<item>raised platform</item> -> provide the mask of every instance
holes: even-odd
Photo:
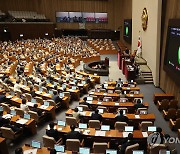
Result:
[[[109,74],[109,66],[107,65],[105,65],[105,61],[101,60],[102,61],[96,61],[87,63],[83,65],[84,72],[91,74],[97,74],[99,76],[108,76]],[[101,66],[101,68],[98,67]]]

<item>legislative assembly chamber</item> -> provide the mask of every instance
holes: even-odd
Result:
[[[180,0],[174,0],[0,0],[0,154],[180,154],[180,28]]]

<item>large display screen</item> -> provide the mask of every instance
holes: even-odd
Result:
[[[102,23],[107,23],[108,21],[107,13],[103,13],[87,12],[56,12],[56,22],[66,22],[73,23],[71,22],[83,23],[87,22]]]
[[[180,84],[180,20],[178,19],[173,20],[173,19],[169,21],[169,23],[167,35],[166,46],[164,62],[164,69],[173,80],[179,84]]]

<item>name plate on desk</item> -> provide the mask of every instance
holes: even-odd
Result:
[[[127,87],[127,90],[130,90],[130,87]]]
[[[47,109],[49,107],[45,105],[41,105],[39,108],[43,109]]]
[[[133,97],[134,95],[135,94],[130,94],[130,97]]]
[[[123,136],[124,138],[128,137],[129,133],[133,133],[131,132],[123,132]]]
[[[85,116],[86,114],[86,112],[80,112],[79,111],[80,115]]]
[[[96,131],[95,136],[105,136],[106,131]]]
[[[141,117],[139,115],[135,115],[135,118],[138,119]]]
[[[35,103],[29,102],[25,103],[29,106],[33,107]]]
[[[115,106],[119,106],[119,103],[115,103]]]
[[[90,95],[94,95],[94,92],[90,92]]]
[[[87,101],[87,103],[92,104],[92,101]]]
[[[106,93],[102,94],[106,96],[108,94]]]
[[[100,105],[103,103],[101,102],[96,103],[99,105]]]
[[[86,130],[82,133],[85,135],[88,135],[90,132],[90,130]]]
[[[148,137],[148,133],[146,132],[142,132],[143,137],[146,137],[144,138]]]

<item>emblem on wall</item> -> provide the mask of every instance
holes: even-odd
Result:
[[[147,29],[148,21],[148,13],[146,8],[144,8],[143,11],[141,18],[142,22],[142,27],[144,31]]]

